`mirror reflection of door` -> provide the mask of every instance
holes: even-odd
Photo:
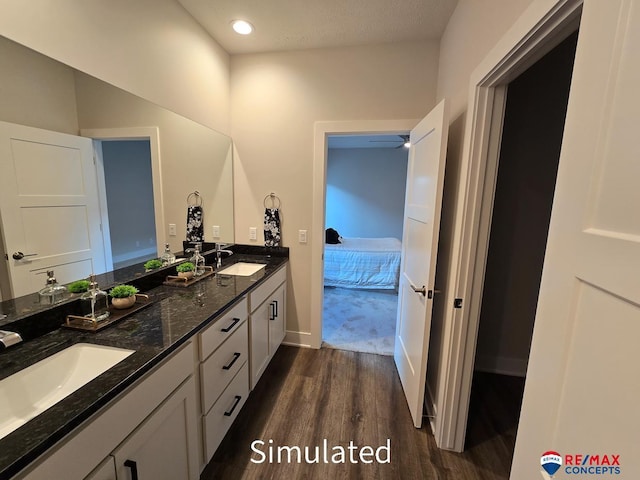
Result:
[[[154,206],[150,142],[146,139],[140,140],[113,140],[98,142],[98,151],[102,151],[102,162],[104,170],[104,177],[112,260],[114,269],[125,267],[157,257],[157,244]]]
[[[0,121],[0,213],[2,238],[6,256],[0,268],[0,284],[3,300],[37,291],[44,286],[46,270],[54,270],[58,282],[65,283],[88,276],[91,272],[102,273],[106,270],[95,171],[93,161],[91,141],[86,138]]]

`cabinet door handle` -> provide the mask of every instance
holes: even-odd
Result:
[[[132,480],[138,480],[138,478],[137,463],[134,461],[129,459],[124,462],[124,466],[130,468],[131,470],[131,476]]]
[[[231,416],[239,403],[242,397],[237,395],[235,397],[235,401],[233,405],[229,411],[225,412],[224,411],[224,416]],[[131,480],[138,480],[135,478]]]
[[[232,322],[228,327],[221,329],[222,332],[227,333],[240,321],[240,318],[238,318],[234,317]]]
[[[275,311],[276,313],[274,302],[271,302],[269,306],[270,306],[270,313],[269,320],[275,320],[276,315]]]
[[[241,353],[235,352],[234,354],[234,358],[232,359],[230,363],[222,367],[224,371],[225,370],[229,370],[238,359],[241,355]]]
[[[275,312],[274,317],[278,318],[278,302],[279,301],[275,300],[273,302],[275,306]]]

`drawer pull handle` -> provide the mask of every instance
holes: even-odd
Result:
[[[270,306],[271,311],[270,312],[269,320],[275,320],[276,316],[277,316],[276,311],[277,306],[276,308],[275,302],[272,301],[269,306]]]
[[[132,480],[138,480],[138,477],[137,464],[135,461],[131,460],[127,460],[124,462],[124,466],[130,468],[131,470],[131,476]]]
[[[234,354],[234,358],[232,359],[230,363],[222,367],[224,369],[222,370],[227,370],[231,369],[231,368],[241,355],[241,353],[235,352]]]
[[[242,397],[237,395],[235,397],[235,401],[233,405],[229,411],[225,412],[224,411],[224,416],[231,416],[239,403]]]
[[[227,333],[240,321],[240,318],[238,318],[234,317],[232,322],[228,327],[221,329],[222,332]]]
[[[277,319],[278,315],[278,302],[277,300],[273,300],[275,301],[273,302],[275,306],[275,315],[274,315]]]

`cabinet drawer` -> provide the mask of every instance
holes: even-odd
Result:
[[[201,365],[201,380],[203,412],[207,412],[239,370],[248,360],[248,325],[245,320],[235,331],[232,336]]]
[[[252,312],[264,302],[279,285],[286,281],[286,266],[283,266],[260,286],[250,293],[250,307]]]
[[[246,362],[236,376],[225,390],[209,412],[203,419],[205,435],[205,449],[207,462],[211,459],[219,445],[247,399],[249,392],[248,364]]]
[[[200,342],[200,361],[204,360],[225,340],[230,337],[233,333],[247,317],[248,313],[246,296],[239,303],[232,307],[224,313],[210,326],[199,334]]]

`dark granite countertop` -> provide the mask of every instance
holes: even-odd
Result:
[[[91,333],[59,328],[9,348],[0,354],[0,380],[76,343],[83,342],[136,350],[133,354],[50,408],[0,440],[0,480],[9,479],[154,367],[241,298],[282,266],[288,261],[288,249],[271,249],[234,245],[235,254],[223,262],[223,266],[242,261],[266,263],[266,268],[249,277],[214,275],[186,288],[160,285],[145,291],[153,301],[151,305],[99,332]],[[49,311],[54,318],[55,307]],[[39,312],[38,319],[46,313]]]

